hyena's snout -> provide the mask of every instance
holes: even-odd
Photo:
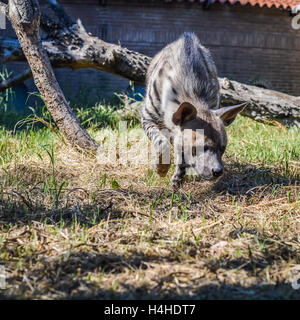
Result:
[[[210,158],[211,159],[205,159],[208,160],[204,162],[204,164],[203,177],[207,179],[212,180],[216,179],[222,176],[224,172],[224,166],[222,162],[218,159],[214,159]]]
[[[220,166],[212,168],[212,176],[215,178],[217,178],[223,175],[224,169],[224,167],[223,166]]]
[[[217,166],[212,168],[206,167],[204,167],[203,173],[199,175],[206,179],[209,180],[214,180],[222,176],[224,172],[224,167],[222,166]]]

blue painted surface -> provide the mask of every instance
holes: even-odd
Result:
[[[28,92],[27,88],[25,84],[20,84],[20,85],[13,87],[11,91],[9,89],[8,94],[8,99],[3,102],[7,107],[7,110],[12,111],[23,112],[28,106],[26,102],[28,94],[27,92]],[[6,93],[1,93],[2,97],[4,97]],[[3,111],[3,107],[1,105],[2,109],[1,111]]]
[[[144,96],[145,96],[146,90],[145,86],[143,85],[134,85],[134,88],[133,88],[130,86],[128,87],[127,92],[128,96],[131,98],[135,99],[137,101],[142,101]]]
[[[30,93],[26,85],[25,84],[21,84],[12,88],[12,90],[8,90],[8,99],[4,101],[3,101],[2,105],[0,102],[0,111],[5,111],[5,106],[7,111],[11,111],[22,112],[28,110],[28,107],[36,107],[37,105],[41,105],[43,104],[42,100],[38,97]],[[1,95],[3,98],[5,95],[4,91]]]

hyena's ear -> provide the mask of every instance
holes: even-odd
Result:
[[[240,112],[244,110],[248,103],[247,102],[245,103],[233,106],[225,107],[213,111],[215,114],[221,118],[225,126],[227,126],[231,124],[235,119]]]
[[[197,112],[196,108],[191,104],[187,102],[183,102],[179,107],[177,111],[173,114],[173,118],[172,119],[174,124],[177,125],[182,125],[187,121],[192,120],[196,118]]]

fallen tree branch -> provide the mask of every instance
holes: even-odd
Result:
[[[57,38],[43,41],[43,45],[50,59],[53,68],[70,68],[74,70],[85,68],[92,68],[111,73],[139,83],[144,83],[148,66],[150,65],[151,58],[129,50],[118,45],[111,44],[107,43],[96,37],[92,37],[87,33],[78,19],[77,24],[68,29],[68,33],[51,30],[57,34]],[[3,55],[3,63],[14,62],[18,61],[21,62],[26,60],[21,48],[11,39],[2,39],[0,41],[0,45],[7,53]]]
[[[243,110],[242,114],[258,121],[275,121],[287,126],[294,125],[300,127],[300,100],[298,97],[294,97],[284,93],[243,84],[235,81],[231,81],[226,78],[219,78],[223,106],[242,103],[248,101],[248,106]]]

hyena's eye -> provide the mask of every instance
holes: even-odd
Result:
[[[196,156],[196,148],[194,145],[192,148],[192,156]]]

